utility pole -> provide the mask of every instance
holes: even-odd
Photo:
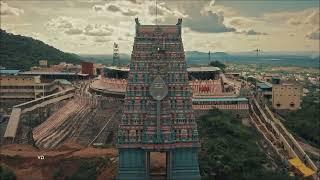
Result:
[[[260,49],[256,49],[255,52],[256,50],[256,55],[258,58],[258,56],[261,51]]]

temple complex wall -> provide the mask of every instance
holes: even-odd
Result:
[[[190,86],[192,91],[193,97],[211,97],[230,96],[236,96],[238,95],[234,93],[236,92],[223,92],[223,88],[219,80],[193,80],[188,82]],[[126,90],[127,85],[127,81],[128,80],[124,79],[104,78],[99,80],[98,80],[93,83],[92,86],[98,89],[105,89],[109,91],[122,92]],[[138,79],[143,78],[138,75],[137,77]]]

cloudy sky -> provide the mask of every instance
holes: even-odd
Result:
[[[319,52],[320,33],[319,22],[319,0],[313,0],[214,0],[158,0],[157,6],[155,0],[72,0],[19,0],[1,0],[1,28],[11,33],[33,37],[62,50],[68,52],[90,54],[111,54],[113,41],[119,44],[121,53],[131,53],[135,30],[134,18],[139,17],[141,24],[156,24],[156,6],[158,14],[157,19],[157,24],[175,24],[178,18],[183,18],[183,38],[185,50],[238,52],[239,51],[251,51],[258,48],[264,51],[308,51]]]

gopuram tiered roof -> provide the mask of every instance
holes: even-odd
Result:
[[[118,130],[118,146],[120,156],[119,163],[119,179],[141,179],[141,176],[149,179],[149,174],[150,152],[166,152],[167,156],[167,177],[170,179],[200,179],[197,157],[197,148],[200,147],[196,122],[192,106],[192,96],[191,89],[188,83],[188,76],[183,45],[181,37],[181,27],[182,19],[179,19],[177,25],[141,25],[136,18],[136,32],[130,65],[127,87],[125,95],[123,115]]]

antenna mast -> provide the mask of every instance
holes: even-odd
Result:
[[[157,8],[157,0],[156,1],[156,26],[157,24],[157,13],[158,15]]]
[[[114,42],[113,49],[113,60],[112,65],[115,66],[120,66],[120,61],[119,63],[120,58],[119,53],[119,48],[118,44]]]

